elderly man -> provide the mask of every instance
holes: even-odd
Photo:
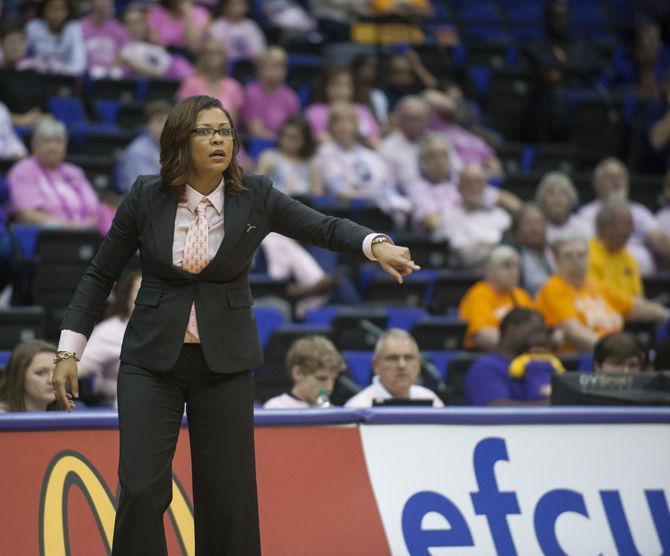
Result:
[[[482,351],[491,351],[497,346],[500,338],[499,325],[508,312],[516,307],[533,307],[533,302],[527,292],[519,287],[520,277],[520,258],[516,250],[508,246],[498,246],[492,251],[487,263],[484,279],[474,284],[465,294],[459,306],[459,317],[468,324],[464,341],[464,346],[469,349],[474,349]]]
[[[371,407],[375,400],[401,399],[410,400],[432,400],[433,407],[443,407],[443,403],[434,392],[426,388],[415,384],[420,371],[420,356],[417,344],[413,337],[405,331],[400,329],[389,329],[378,339],[375,349],[372,363],[374,375],[372,384],[347,401],[344,407],[351,408],[360,408]]]
[[[632,212],[627,201],[623,199],[613,198],[605,202],[597,213],[596,220],[596,236],[591,239],[589,245],[589,275],[608,285],[612,289],[618,293],[629,296],[638,296],[643,294],[643,287],[637,263],[626,246],[634,228]]]
[[[664,323],[670,316],[670,311],[661,304],[647,300],[640,296],[625,296],[614,291],[606,285],[587,275],[588,265],[588,242],[584,238],[575,237],[557,241],[554,246],[557,269],[537,295],[536,307],[543,315],[548,326],[555,327],[562,331],[566,341],[560,346],[563,351],[590,351],[601,336],[621,330],[625,320]]]
[[[642,276],[651,275],[655,269],[654,255],[658,256],[666,261],[670,261],[670,236],[660,229],[652,213],[645,207],[638,203],[629,203],[633,220],[633,232],[627,244],[630,252],[637,262]],[[604,202],[613,195],[624,198],[628,197],[630,187],[628,170],[622,162],[615,158],[606,158],[597,165],[594,171],[593,185],[597,199],[583,206],[579,214],[589,225],[591,230],[595,230],[595,219],[598,211]]]
[[[458,190],[461,196],[461,203],[445,212],[445,216],[441,227],[434,233],[434,238],[438,240],[447,239],[458,260],[454,261],[455,265],[467,268],[478,268],[486,261],[492,250],[502,239],[503,234],[510,226],[512,221],[510,215],[500,207],[487,205],[485,194],[487,186],[486,175],[482,167],[478,165],[466,165],[460,173]]]

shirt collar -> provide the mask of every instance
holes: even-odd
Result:
[[[205,196],[186,183],[184,190],[184,196],[181,203],[185,203],[187,207],[191,212],[195,212],[196,208]],[[206,196],[218,214],[221,214],[223,210],[224,198],[224,179],[223,176],[220,182],[216,189]]]

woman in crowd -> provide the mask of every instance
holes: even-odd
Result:
[[[56,353],[56,345],[40,340],[32,340],[20,343],[13,350],[5,372],[0,383],[0,412],[46,411],[49,405],[55,401],[55,394],[52,382],[52,375],[54,366],[53,359]]]
[[[160,45],[181,51],[185,54],[197,53],[201,49],[204,37],[209,27],[211,18],[208,10],[204,7],[196,4],[190,0],[160,0],[159,4],[152,7],[149,12],[148,23]]]
[[[271,178],[275,187],[289,195],[305,195],[312,194],[319,195],[323,194],[323,188],[320,181],[315,176],[315,167],[311,162],[315,149],[315,141],[308,123],[302,116],[295,116],[286,121],[279,131],[277,148],[264,150],[258,161],[257,173],[267,175]]]
[[[546,221],[546,236],[549,244],[561,238],[576,236],[590,237],[591,233],[588,225],[580,216],[573,212],[579,201],[577,191],[568,175],[558,171],[548,172],[543,176],[535,192],[535,201],[544,214]]]
[[[74,228],[98,228],[103,234],[110,227],[112,215],[109,208],[99,201],[95,191],[80,167],[64,161],[66,153],[68,137],[65,127],[59,120],[47,119],[36,125],[32,140],[32,155],[14,164],[7,175],[10,188],[10,198],[9,209],[19,222],[44,226]]]
[[[546,240],[546,223],[544,215],[538,206],[527,202],[516,215],[513,227],[513,240],[521,258],[521,273],[523,286],[532,296],[539,290],[554,271],[554,265],[553,256]]]
[[[262,30],[254,20],[248,17],[249,3],[245,0],[222,0],[219,4],[220,17],[215,20],[210,29],[210,34],[225,44],[229,56],[232,61],[256,59],[266,48],[266,41]]]
[[[383,91],[376,87],[378,78],[378,63],[377,56],[371,53],[363,53],[354,58],[351,65],[351,71],[353,79],[354,89],[354,102],[367,107],[374,116],[381,128],[384,129],[388,126],[389,120],[389,110],[388,101]]]
[[[45,0],[39,6],[39,17],[28,22],[26,30],[28,49],[35,58],[39,59],[42,72],[71,75],[82,75],[86,69],[86,48],[81,26],[74,18],[73,8],[70,2],[66,0]]]
[[[305,115],[318,141],[322,142],[329,139],[328,125],[330,108],[336,103],[351,103],[354,95],[352,75],[347,68],[330,67],[326,69],[320,80],[320,90],[317,96],[318,102],[311,104],[305,111]],[[361,104],[354,104],[358,120],[358,131],[361,138],[369,146],[376,145],[381,136],[378,124],[368,108]]]
[[[217,38],[210,36],[205,40],[201,51],[198,56],[196,73],[184,79],[177,93],[178,100],[182,100],[190,96],[203,95],[208,95],[219,99],[223,105],[227,107],[234,121],[236,121],[244,102],[244,93],[241,84],[227,75],[228,60],[225,45]]]
[[[119,56],[121,49],[128,41],[128,37],[121,23],[114,16],[114,0],[91,0],[90,5],[91,9],[89,14],[80,19],[80,23],[83,33],[87,55],[87,68],[89,75],[93,78],[121,78],[124,73]]]

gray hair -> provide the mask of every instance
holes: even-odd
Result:
[[[588,247],[588,239],[581,235],[574,234],[556,239],[551,245],[551,249],[557,258],[560,252],[566,245],[578,242]]]
[[[68,134],[65,125],[61,121],[51,118],[46,118],[39,123],[35,128],[32,137],[32,141],[49,137],[58,137],[67,140]]]
[[[600,230],[605,226],[615,223],[621,209],[624,208],[630,212],[630,206],[627,199],[615,196],[607,199],[602,205],[597,213],[595,222],[596,226],[596,230]]]
[[[425,135],[421,140],[419,144],[419,158],[422,160],[424,156],[424,152],[430,148],[434,143],[444,148],[448,155],[451,156],[452,152],[452,144],[444,134],[432,132]]]
[[[377,340],[374,350],[373,357],[378,358],[383,349],[386,341],[391,338],[398,339],[406,339],[411,341],[414,345],[418,352],[418,345],[412,335],[408,332],[402,329],[396,328],[390,328],[383,333]]]
[[[569,193],[572,206],[577,205],[579,201],[578,193],[571,179],[566,173],[559,171],[552,171],[545,174],[540,181],[535,193],[535,200],[538,205],[543,206],[545,197],[549,188],[555,184],[559,185]]]
[[[520,259],[518,252],[512,247],[508,245],[497,245],[491,252],[487,260],[486,265],[487,270],[501,263],[502,262],[511,258],[518,260]]]

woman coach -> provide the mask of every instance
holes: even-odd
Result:
[[[251,260],[263,237],[273,230],[296,239],[356,256],[363,251],[399,281],[416,269],[408,249],[391,244],[388,239],[352,222],[322,215],[276,190],[265,176],[245,176],[234,160],[239,144],[231,118],[217,99],[197,95],[179,102],[168,117],[161,138],[161,176],[140,176],[118,210],[112,227],[82,279],[64,317],[54,378],[58,402],[65,410],[73,407],[65,392],[67,385],[77,397],[77,362],[112,286],[128,260],[139,248],[143,280],[123,342],[118,383],[118,405],[120,436],[119,480],[121,485],[113,543],[113,555],[167,554],[162,517],[171,500],[171,463],[186,403],[192,458],[196,553],[200,555],[251,555],[260,553],[253,438],[253,378],[250,370],[262,363],[248,277]]]

